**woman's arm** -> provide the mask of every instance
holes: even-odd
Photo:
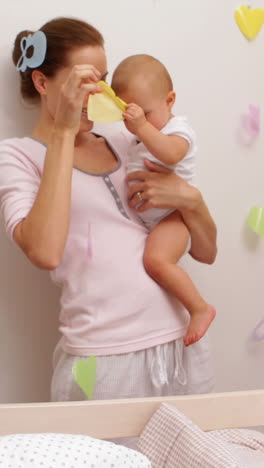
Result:
[[[80,127],[81,112],[85,96],[89,93],[100,91],[96,83],[100,74],[93,66],[80,65],[73,68],[68,78],[62,87],[54,120],[53,125],[50,129],[50,133],[44,168],[40,186],[32,208],[24,220],[17,225],[14,231],[14,239],[24,252],[32,263],[41,268],[51,270],[55,269],[60,262],[68,236],[71,201],[71,186],[75,139]]]
[[[131,173],[127,176],[128,181],[136,181],[129,185],[128,191],[129,203],[132,208],[136,208],[142,198],[145,202],[136,211],[143,212],[151,208],[175,209],[179,210],[190,232],[192,240],[192,245],[190,253],[192,257],[201,262],[211,264],[214,262],[217,253],[216,238],[216,227],[205,202],[199,190],[188,184],[175,174],[160,166],[146,160],[145,163],[148,171],[139,171]],[[136,195],[140,191],[140,198]]]
[[[13,238],[33,264],[40,268],[45,269],[52,270],[57,267],[65,246],[68,232],[71,192],[71,183],[75,137],[74,133],[61,132],[54,130],[51,136],[45,162],[41,183],[36,198],[32,207],[25,219],[18,224],[14,230]]]
[[[184,221],[190,232],[192,241],[190,253],[193,258],[201,262],[211,264],[214,262],[217,254],[217,247],[216,243],[217,231],[216,226],[211,216],[207,206],[199,190],[192,187],[195,193],[193,195],[193,207],[186,208],[181,210],[181,214],[184,220]]]

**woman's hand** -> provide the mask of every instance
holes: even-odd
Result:
[[[193,187],[188,184],[182,179],[174,173],[168,169],[145,159],[145,165],[148,170],[144,171],[136,171],[128,175],[127,179],[129,182],[128,195],[130,207],[135,208],[140,204],[140,205],[137,209],[138,212],[143,212],[151,208],[173,209],[177,209],[180,211],[186,208],[192,209],[196,201],[198,191]]]
[[[92,94],[103,91],[96,83],[100,80],[101,74],[93,65],[75,65],[71,71],[67,79],[61,88],[58,104],[55,117],[55,127],[64,130],[70,130],[77,134],[79,130],[82,110],[85,100],[89,94]]]
[[[127,179],[130,183],[128,189],[129,206],[134,208],[139,212],[143,212],[151,208],[175,209],[179,210],[188,229],[191,235],[191,248],[190,253],[192,257],[201,262],[210,264],[214,262],[217,253],[216,238],[217,233],[215,224],[199,190],[187,183],[171,171],[147,160],[145,160],[147,171],[138,171],[128,174]]]

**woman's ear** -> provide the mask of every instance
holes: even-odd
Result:
[[[170,91],[168,94],[167,98],[166,102],[167,100],[167,104],[169,108],[170,110],[174,104],[176,100],[176,93],[174,91]]]
[[[47,79],[45,75],[40,71],[38,70],[34,70],[32,73],[32,80],[34,85],[36,89],[40,95],[46,95],[46,87]]]

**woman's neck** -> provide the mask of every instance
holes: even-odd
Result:
[[[31,133],[31,136],[41,141],[46,144],[50,143],[49,142],[50,136],[54,128],[54,120],[50,116],[45,114],[45,113],[41,111],[37,122]],[[81,146],[86,144],[89,139],[89,135],[91,135],[89,131],[85,132],[81,132],[76,135],[75,140],[75,147]]]
[[[54,120],[46,113],[42,110],[40,110],[40,112],[37,123],[36,124],[31,133],[31,136],[43,142],[44,143],[48,144],[49,139],[52,131],[54,127]]]
[[[88,131],[81,131],[76,135],[74,145],[74,166],[77,168],[89,173],[95,174],[99,174],[114,170],[115,168],[119,167],[119,162],[117,157],[110,148],[104,139],[99,137],[87,130]],[[51,133],[54,129],[54,120],[48,115],[44,115],[40,112],[39,118],[31,134],[31,136],[39,140],[49,146]]]

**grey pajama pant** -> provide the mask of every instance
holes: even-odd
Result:
[[[213,370],[207,337],[205,335],[201,340],[188,347],[184,347],[182,338],[154,347],[130,353],[97,357],[97,368],[95,389],[93,399],[99,400],[104,399],[152,397],[163,396],[208,393],[212,391],[214,385]],[[59,342],[54,352],[54,370],[51,388],[51,401],[79,401],[88,399],[73,379],[72,370],[74,363],[77,359],[85,359],[85,357],[79,357],[64,352]]]

